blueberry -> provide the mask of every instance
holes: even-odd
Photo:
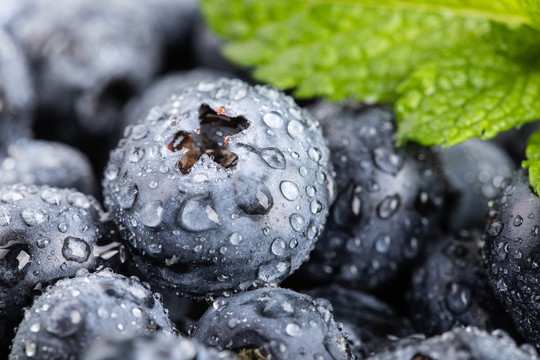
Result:
[[[461,328],[457,327],[439,336],[435,336],[424,340],[417,338],[407,338],[399,341],[392,346],[386,352],[382,352],[368,358],[370,360],[446,360],[450,359],[457,360],[487,360],[500,359],[529,360],[538,359],[538,355],[533,347],[527,344],[518,347],[513,339],[500,330],[489,333],[474,327]]]
[[[27,62],[23,52],[6,32],[0,28],[0,150],[15,139],[29,135],[31,130],[34,101],[34,94],[31,82],[30,74]]]
[[[348,337],[353,353],[360,359],[365,358],[389,341],[390,337],[404,337],[413,334],[414,330],[409,320],[401,316],[387,304],[372,295],[356,290],[335,286],[312,289],[305,292],[313,298],[325,298],[332,304],[334,317],[336,321],[340,322]]]
[[[452,198],[453,208],[447,212],[446,218],[447,226],[450,230],[456,232],[462,229],[468,230],[474,228],[483,230],[488,210],[488,202],[498,194],[505,179],[511,177],[515,166],[512,160],[503,149],[494,143],[477,139],[471,139],[463,143],[444,149],[437,148],[441,161],[444,173],[450,185],[455,189],[456,193]]]
[[[97,184],[93,174],[90,162],[81,152],[65,144],[31,139],[19,139],[8,146],[5,152],[0,151],[0,185],[8,184],[23,183],[27,185],[47,185],[60,188],[74,188],[86,194],[94,194],[97,189]]]
[[[170,73],[156,80],[152,85],[145,89],[144,93],[140,96],[131,100],[127,105],[125,111],[125,121],[126,125],[134,125],[143,120],[153,108],[166,102],[172,96],[182,91],[185,87],[202,82],[209,82],[224,77],[229,77],[227,73],[217,71],[205,68],[198,68],[183,72]]]
[[[7,26],[28,57],[33,69],[36,87],[38,117],[35,128],[36,134],[41,138],[61,141],[80,148],[97,163],[106,155],[120,134],[122,109],[127,100],[149,82],[159,69],[160,59],[160,44],[155,39],[155,30],[150,19],[138,2],[125,0],[31,0]]]
[[[204,82],[186,89],[149,113],[144,122],[128,128],[118,147],[112,152],[103,183],[106,205],[121,229],[133,262],[149,281],[162,286],[175,288],[179,293],[200,297],[282,281],[304,261],[324,226],[331,198],[332,181],[328,150],[317,122],[288,97],[269,87],[252,87],[238,80],[222,79],[216,82]]]
[[[162,331],[173,334],[175,331],[166,314],[157,296],[153,293],[135,277],[128,278],[114,273],[109,269],[92,274],[80,272],[78,277],[60,280],[37,299],[25,315],[23,322],[19,325],[9,360],[34,359],[58,360],[63,359],[80,359],[85,349],[98,337],[116,334],[151,334],[158,331]]]
[[[491,285],[496,295],[512,318],[520,332],[526,340],[540,348],[540,327],[536,321],[530,321],[540,316],[540,311],[538,305],[540,250],[539,246],[540,230],[540,200],[530,187],[528,177],[525,171],[522,170],[514,174],[512,181],[504,189],[503,193],[496,199],[490,212],[484,235],[484,244],[485,264]]]
[[[116,360],[120,359],[127,360],[238,360],[234,353],[227,351],[218,351],[214,349],[206,347],[197,341],[186,338],[179,338],[159,331],[160,333],[131,335],[120,335],[105,337],[93,343],[82,358],[82,360]]]
[[[228,298],[219,298],[215,300],[212,307],[203,315],[194,328],[192,336],[209,346],[219,349],[229,349],[237,352],[249,349],[270,359],[352,359],[345,336],[334,321],[331,304],[325,299],[313,299],[306,295],[282,288],[264,288],[236,294]]]
[[[0,187],[0,343],[4,344],[12,338],[11,330],[21,317],[21,309],[31,303],[33,293],[38,293],[48,285],[60,279],[72,276],[80,269],[94,270],[104,262],[100,250],[111,243],[112,230],[111,224],[102,220],[106,217],[96,200],[76,191],[46,187],[14,185]]]
[[[461,232],[459,236],[453,235],[443,236],[430,244],[425,255],[414,269],[411,278],[411,283],[406,295],[406,303],[411,317],[417,329],[428,336],[436,335],[450,330],[455,326],[474,326],[488,331],[503,328],[510,332],[515,332],[512,322],[506,313],[495,299],[484,268],[482,256],[480,252],[482,246],[481,231]]]
[[[311,259],[302,269],[300,282],[309,277],[319,282],[336,282],[346,286],[367,290],[380,289],[401,274],[420,254],[425,240],[436,226],[443,208],[445,196],[445,180],[439,173],[438,164],[430,150],[410,144],[399,148],[394,147],[395,131],[393,112],[383,107],[369,107],[362,109],[322,102],[311,109],[316,118],[320,120],[328,140],[336,176],[335,180],[338,196],[330,211],[328,223],[312,254]]]

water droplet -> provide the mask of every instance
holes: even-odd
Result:
[[[402,157],[397,154],[391,149],[381,147],[373,150],[373,160],[376,166],[382,171],[388,174],[395,176],[400,170],[403,165],[403,161]]]
[[[382,219],[386,219],[393,215],[396,212],[400,205],[400,199],[399,195],[395,194],[395,195],[385,197],[382,201],[378,206],[377,208],[377,212],[378,216]]]
[[[284,154],[279,150],[275,148],[263,148],[258,153],[265,162],[271,167],[277,169],[286,169],[286,162]]]
[[[37,346],[35,342],[29,341],[27,340],[25,343],[25,352],[26,356],[31,357],[35,356],[37,348]]]
[[[294,213],[289,217],[289,221],[291,226],[295,231],[299,232],[303,230],[305,223],[305,219],[298,213]]]
[[[57,189],[52,188],[48,188],[43,191],[40,196],[42,200],[50,204],[56,205],[60,204],[61,200],[61,197]]]
[[[504,226],[504,225],[501,221],[496,219],[490,224],[489,225],[488,230],[488,234],[492,236],[496,236],[500,234]]]
[[[65,223],[60,223],[57,228],[58,228],[58,231],[62,233],[66,233],[68,229],[68,225]]]
[[[271,128],[279,128],[283,126],[283,122],[284,122],[282,117],[279,113],[275,112],[269,112],[264,115],[263,118],[264,123]]]
[[[314,197],[316,194],[316,188],[314,186],[308,185],[305,190],[307,195],[310,197]]]
[[[46,214],[39,210],[35,209],[26,209],[21,212],[21,215],[26,225],[30,226],[34,226],[38,225],[42,223],[48,219],[46,215]]]
[[[0,209],[0,226],[6,226],[10,224],[11,220],[10,216],[8,215],[7,210],[3,209]]]
[[[523,222],[523,218],[521,216],[517,215],[514,220],[513,223],[513,225],[517,227],[521,225]]]
[[[91,205],[90,201],[86,195],[82,193],[78,192],[73,192],[68,195],[67,200],[69,204],[79,208],[82,209],[88,209]]]
[[[126,209],[128,209],[132,207],[135,202],[136,199],[138,194],[138,189],[137,185],[131,184],[131,185],[123,187],[122,186],[120,190],[117,197],[118,204],[119,204],[121,208]]]
[[[36,333],[40,331],[41,327],[39,323],[35,323],[30,326],[30,331],[34,333]]]
[[[134,140],[140,140],[145,138],[148,134],[148,128],[143,124],[138,124],[133,127],[131,133],[131,138]]]
[[[276,238],[272,243],[271,248],[271,250],[273,254],[278,256],[282,256],[286,254],[286,245],[284,240],[280,238]]]
[[[134,147],[131,151],[128,158],[130,162],[136,163],[140,161],[144,156],[145,155],[145,151],[144,148],[140,147]]]
[[[50,239],[46,238],[39,238],[36,240],[36,244],[38,248],[42,249],[46,247],[50,242]]]
[[[276,264],[260,265],[258,272],[259,279],[267,283],[275,282],[281,279],[289,273],[290,265],[283,262]]]
[[[310,211],[314,214],[316,214],[322,211],[323,209],[323,205],[320,201],[316,200],[312,200],[310,204]]]
[[[140,217],[140,221],[145,225],[149,227],[156,227],[162,222],[163,214],[163,210],[162,203],[159,201],[153,202],[146,205],[141,211],[139,215]]]
[[[74,334],[78,331],[83,319],[82,315],[78,308],[80,305],[76,302],[67,301],[58,303],[53,310],[50,317],[47,319],[46,330],[51,333],[60,337],[64,338]]]
[[[304,128],[303,124],[296,120],[291,120],[287,126],[287,132],[293,139],[302,138],[303,138]]]
[[[156,181],[151,181],[149,184],[149,188],[154,189],[156,189],[158,187],[159,183]]]
[[[320,161],[322,157],[322,153],[320,149],[316,147],[313,147],[308,150],[308,156],[313,160],[317,162],[319,162]]]
[[[531,229],[531,232],[530,232],[532,236],[534,236],[538,235],[539,231],[540,231],[540,227],[536,225]]]
[[[467,285],[453,282],[448,285],[446,296],[446,303],[450,311],[456,314],[462,314],[468,309],[472,295],[472,291]]]
[[[290,181],[282,181],[280,184],[280,188],[281,192],[286,199],[290,201],[293,201],[297,199],[299,195],[299,191],[298,186],[294,183]]]
[[[302,177],[306,177],[308,173],[308,169],[307,168],[302,166],[302,167],[299,168],[299,173]]]
[[[380,235],[377,239],[375,243],[375,249],[380,253],[386,253],[389,251],[391,242],[391,237],[388,235]]]
[[[13,191],[9,190],[0,195],[1,201],[5,203],[12,203],[20,200],[24,198],[24,196],[20,193],[16,191]]]
[[[177,216],[177,221],[180,226],[187,231],[198,232],[215,228],[216,226],[220,224],[219,216],[212,206],[211,199],[204,197],[195,197],[186,201]]]
[[[230,243],[234,245],[240,245],[243,241],[243,237],[241,234],[234,232],[236,233],[231,234],[231,235],[229,238]]]
[[[104,176],[110,181],[112,181],[116,179],[118,175],[120,170],[117,166],[113,165],[109,165],[105,171]]]
[[[287,323],[285,330],[286,334],[292,337],[296,337],[300,336],[302,332],[302,328],[298,324],[294,323],[289,323],[288,325]]]

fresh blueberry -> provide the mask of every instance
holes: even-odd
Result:
[[[80,273],[78,277],[60,280],[37,299],[25,315],[24,319],[18,328],[13,344],[9,360],[36,359],[58,360],[63,359],[81,359],[84,351],[96,338],[116,334],[151,334],[158,331],[162,331],[173,334],[175,331],[167,316],[166,311],[161,305],[159,298],[135,277],[128,278],[113,273],[109,268],[94,274]]]
[[[503,328],[510,332],[515,332],[513,324],[508,315],[496,300],[489,283],[483,264],[483,259],[480,252],[482,245],[481,232],[477,231],[469,232],[462,231],[459,236],[455,235],[448,235],[434,241],[427,247],[426,254],[416,266],[411,277],[411,283],[406,295],[406,303],[412,320],[419,331],[429,336],[440,334],[449,330],[456,326],[474,326],[488,331]]]
[[[81,152],[65,144],[31,139],[19,139],[8,146],[5,151],[0,151],[0,185],[20,183],[28,185],[47,185],[60,188],[74,188],[86,194],[95,194],[97,190],[97,184],[93,174],[90,162]]]
[[[372,295],[356,290],[334,286],[311,289],[305,293],[314,298],[325,298],[332,304],[334,317],[336,321],[340,322],[344,330],[347,334],[351,349],[358,359],[362,359],[374,352],[391,338],[401,338],[413,334],[414,330],[409,320],[399,315],[387,304]]]
[[[156,80],[152,85],[145,89],[144,93],[140,96],[131,100],[127,105],[125,109],[125,125],[134,125],[144,120],[152,109],[168,101],[170,97],[181,92],[185,88],[191,85],[220,79],[222,77],[231,77],[226,73],[217,71],[206,68],[197,68],[184,72],[170,73]]]
[[[186,338],[175,337],[162,332],[152,334],[120,335],[110,336],[99,339],[92,344],[81,359],[84,360],[193,360],[238,360],[236,354],[228,351],[219,351],[209,348],[197,341]]]
[[[34,104],[34,94],[27,62],[22,51],[8,34],[0,28],[0,150],[15,139],[29,135],[31,130]]]
[[[80,269],[94,270],[103,263],[104,249],[113,250],[113,230],[110,222],[104,222],[105,214],[95,199],[76,191],[46,187],[14,185],[0,187],[0,343],[4,344],[12,338],[11,332],[22,316],[20,309],[31,304],[32,296],[59,279],[73,276]]]
[[[437,148],[442,165],[443,171],[450,185],[456,193],[451,200],[452,208],[446,215],[446,225],[450,230],[457,232],[462,229],[468,230],[473,228],[483,230],[488,212],[488,202],[494,198],[500,191],[504,180],[510,177],[515,167],[513,161],[504,150],[494,143],[477,139],[471,139],[463,143],[445,149]]]
[[[491,285],[497,297],[514,321],[518,329],[525,339],[540,348],[540,324],[536,321],[532,321],[540,316],[540,309],[538,305],[540,287],[538,281],[540,270],[540,200],[530,187],[528,175],[522,170],[514,174],[512,181],[504,189],[502,194],[496,199],[490,212],[484,236],[484,246],[485,264]]]
[[[489,333],[474,327],[461,328],[457,327],[441,335],[422,340],[419,338],[408,338],[398,341],[386,351],[377,354],[367,359],[372,360],[488,360],[501,359],[524,360],[531,360],[538,359],[537,352],[531,345],[525,344],[518,347],[514,340],[503,331],[499,330]]]
[[[317,122],[290,98],[269,87],[261,86],[252,87],[238,80],[221,79],[215,82],[204,82],[187,88],[150,112],[144,122],[127,129],[117,148],[112,152],[103,183],[106,205],[121,229],[133,262],[145,279],[161,286],[174,288],[180,293],[198,297],[280,282],[298,267],[306,259],[325,223],[333,187],[328,149]]]
[[[41,138],[61,141],[80,148],[95,162],[102,161],[121,133],[122,108],[129,98],[148,84],[159,69],[160,61],[160,43],[155,40],[155,30],[148,15],[138,1],[124,0],[31,0],[8,25],[9,30],[28,56],[33,69],[37,95],[38,118],[35,128],[36,134]]]
[[[330,303],[324,299],[313,299],[307,295],[280,288],[264,288],[236,294],[228,298],[217,298],[210,309],[203,315],[194,328],[192,336],[211,347],[236,351],[249,350],[271,359],[348,359],[352,358],[346,338],[334,320]]]
[[[367,290],[380,289],[401,274],[420,254],[425,240],[437,225],[445,200],[445,182],[439,171],[436,159],[428,148],[421,148],[412,144],[397,148],[394,144],[395,136],[394,115],[389,109],[382,107],[369,107],[360,109],[324,102],[310,108],[316,118],[320,120],[328,140],[336,175],[335,180],[338,196],[332,207],[325,230],[312,253],[310,261],[302,268],[300,281],[311,278],[318,282],[336,282],[346,286]]]

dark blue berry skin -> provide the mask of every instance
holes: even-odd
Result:
[[[439,174],[438,164],[430,149],[417,147],[411,144],[398,148],[394,147],[395,131],[392,112],[382,107],[371,107],[359,109],[323,102],[309,109],[320,121],[327,138],[336,175],[335,180],[338,196],[331,209],[325,230],[311,255],[311,259],[302,269],[303,278],[311,278],[320,283],[336,282],[345,286],[368,290],[380,289],[405,271],[421,253],[424,242],[438,223],[445,201],[445,179]]]
[[[280,288],[264,288],[236,294],[228,298],[218,298],[197,323],[192,334],[194,338],[211,347],[233,350],[237,352],[243,349],[257,349],[267,358],[278,359],[352,359],[346,338],[334,321],[331,304],[325,299],[313,299],[307,295]]]
[[[151,334],[160,330],[173,335],[175,331],[158,297],[135,277],[128,278],[114,273],[108,268],[92,275],[81,271],[77,277],[59,281],[42,295],[38,297],[19,326],[12,347],[9,360],[36,359],[50,360],[71,359],[81,359],[84,351],[98,337],[119,334]]]
[[[39,138],[61,141],[80,148],[96,163],[105,162],[109,150],[113,147],[121,133],[123,107],[129,98],[149,83],[159,69],[160,63],[160,41],[155,41],[156,32],[148,15],[135,0],[30,0],[8,25],[8,29],[25,52],[32,66],[36,89],[38,118],[34,129]]]
[[[132,261],[149,282],[164,287],[170,287],[183,294],[199,297],[280,282],[304,262],[324,226],[333,189],[328,149],[317,122],[290,98],[269,87],[258,86],[252,87],[238,80],[221,79],[215,82],[204,82],[186,89],[150,112],[144,122],[127,129],[117,148],[112,152],[103,183],[106,204],[120,228]]]
[[[443,334],[423,340],[419,338],[408,338],[398,341],[387,350],[374,355],[367,359],[372,360],[487,360],[502,359],[525,360],[532,360],[539,359],[536,350],[530,345],[526,344],[518,347],[513,339],[501,330],[490,333],[474,327],[461,328],[457,327]]]
[[[510,177],[515,169],[514,162],[504,150],[494,143],[477,139],[471,139],[463,143],[444,149],[436,148],[440,158],[444,175],[455,192],[451,199],[451,206],[445,217],[446,227],[455,233],[461,230],[477,229],[484,230],[486,218],[489,209],[488,202],[500,192],[505,179]]]
[[[31,139],[19,139],[10,144],[4,151],[0,151],[0,185],[21,183],[27,185],[47,185],[60,188],[74,188],[86,194],[94,195],[97,191],[97,185],[90,162],[83,153],[65,144]]]
[[[511,320],[505,311],[495,299],[484,268],[481,250],[483,244],[481,240],[482,232],[473,232],[462,232],[459,236],[455,235],[442,236],[428,246],[425,254],[412,273],[410,286],[405,297],[410,317],[418,331],[429,336],[440,334],[450,330],[455,326],[474,326],[480,329],[491,331],[502,328],[510,332],[516,332]]]
[[[342,326],[347,335],[352,351],[358,359],[362,359],[370,355],[389,341],[389,337],[395,337],[400,338],[411,335],[415,332],[409,320],[397,314],[389,305],[369,294],[356,290],[335,286],[312,289],[305,292],[313,298],[325,298],[332,304],[334,317]]]
[[[126,105],[125,112],[125,125],[134,125],[144,120],[152,109],[157,106],[161,105],[167,101],[171,96],[179,93],[185,88],[191,85],[197,84],[201,82],[208,82],[216,80],[222,77],[230,77],[230,74],[206,68],[196,68],[191,70],[183,72],[170,73],[156,80],[138,97],[132,100]]]
[[[162,360],[238,360],[236,354],[228,351],[220,351],[207,347],[199,342],[191,339],[171,336],[159,331],[159,333],[122,336],[111,336],[100,339],[93,343],[82,358],[82,360]]]
[[[540,325],[536,320],[540,315],[540,310],[538,306],[538,293],[540,288],[538,282],[540,271],[539,247],[540,231],[540,200],[530,187],[526,171],[522,170],[515,173],[511,182],[504,190],[502,194],[496,199],[490,212],[484,236],[484,245],[485,265],[490,282],[496,296],[513,319],[518,330],[528,342],[540,348]]]
[[[27,136],[31,133],[32,119],[33,121],[34,95],[28,65],[23,52],[13,40],[10,35],[0,28],[0,151],[6,147],[12,141],[21,137]]]
[[[73,190],[34,186],[12,185],[0,187],[0,343],[4,344],[12,339],[12,330],[22,317],[21,309],[31,304],[32,296],[38,294],[48,285],[60,279],[73,276],[81,269],[94,270],[105,262],[103,251],[115,239],[111,222],[104,222],[105,214],[95,199]]]

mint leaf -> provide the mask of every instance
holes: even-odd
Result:
[[[522,165],[529,168],[529,181],[534,190],[537,195],[540,195],[540,128],[536,132],[531,135],[529,139],[528,144],[526,151],[527,160],[523,161]]]
[[[534,28],[540,26],[540,0],[430,0],[298,0],[294,1],[224,0],[202,0],[203,8],[209,22],[216,31],[228,41],[225,54],[237,63],[255,68],[254,77],[283,89],[294,88],[298,97],[324,96],[336,100],[351,98],[366,102],[393,102],[396,106],[398,121],[398,140],[402,143],[411,140],[426,144],[452,145],[472,137],[491,138],[499,132],[540,117],[540,77],[540,31]]]
[[[472,137],[491,138],[500,132],[537,119],[540,115],[540,32],[526,26],[510,29],[502,25],[494,24],[488,38],[499,41],[480,41],[476,43],[470,43],[470,48],[451,50],[437,60],[424,64],[403,83],[399,90],[400,97],[396,104],[396,111],[398,115],[398,142],[403,143],[410,140],[427,145],[443,144],[447,146],[453,145]]]

